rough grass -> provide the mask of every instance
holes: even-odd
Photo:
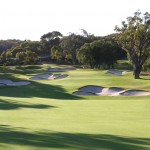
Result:
[[[71,94],[79,88],[86,85],[97,85],[107,87],[118,87],[128,89],[140,89],[150,91],[150,78],[143,76],[142,79],[134,80],[132,74],[121,76],[115,76],[107,75],[105,71],[85,69],[79,69],[74,71],[63,72],[69,74],[69,78],[47,81],[48,80],[38,81],[32,81],[31,85],[19,87],[0,87],[0,148],[3,150],[51,150],[49,149],[56,150],[110,150],[150,150],[150,96],[128,97],[119,97],[95,96],[97,97],[89,96],[78,96]],[[27,67],[26,69],[16,68],[14,72],[5,74],[1,73],[0,77],[7,77],[16,80],[28,80],[32,76],[40,73],[46,72],[48,65],[43,65],[38,67]]]

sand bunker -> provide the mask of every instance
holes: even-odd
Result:
[[[95,93],[101,93],[101,92],[103,89],[104,88],[100,86],[90,85],[91,86],[86,86],[79,88],[79,91],[89,92],[97,94]]]
[[[55,72],[67,71],[72,70],[76,70],[76,68],[49,68],[48,71]]]
[[[115,87],[111,87],[109,88],[103,88],[102,92],[100,93],[99,94],[99,95],[110,96],[119,96],[120,94],[120,93],[124,92],[124,89]]]
[[[122,93],[120,93],[120,95],[127,96],[143,96],[150,95],[150,92],[148,92],[141,90],[129,90],[127,91],[126,91]]]
[[[48,73],[44,74],[41,74],[34,77],[29,78],[32,80],[46,80],[59,79],[68,77],[68,75],[66,74],[57,74]]]
[[[86,95],[89,96],[87,95],[92,96],[99,96],[95,93],[87,92],[81,91],[77,91],[72,94],[81,95]]]
[[[120,75],[125,75],[131,73],[127,71],[115,70],[108,70],[107,73],[108,74],[122,76]]]
[[[5,79],[1,79],[3,80],[0,80],[0,86],[16,86],[29,85],[30,83],[31,82],[25,81],[20,81],[16,82],[9,80]]]
[[[148,92],[140,90],[129,90],[127,91],[121,88],[113,87],[108,88],[100,86],[91,85],[87,85],[89,86],[86,86],[79,88],[79,90],[75,92],[73,92],[73,94],[80,95],[86,95],[97,96],[95,95],[100,96],[143,96],[150,95],[150,92]]]

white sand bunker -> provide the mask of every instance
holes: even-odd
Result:
[[[72,70],[76,70],[76,68],[49,68],[48,71],[56,72],[67,71]]]
[[[66,74],[57,74],[48,73],[44,74],[41,74],[34,77],[29,78],[32,80],[46,80],[59,79],[68,77],[68,75]]]
[[[31,82],[25,81],[20,81],[16,82],[9,80],[5,79],[1,79],[3,80],[0,80],[0,86],[18,86],[29,85],[30,83]]]
[[[140,90],[131,90],[125,91],[124,89],[115,87],[106,88],[101,86],[89,85],[87,86],[86,86],[79,88],[79,90],[75,92],[73,92],[73,94],[80,95],[86,95],[97,96],[95,95],[100,96],[143,96],[150,95],[150,92],[148,92]]]
[[[125,75],[131,73],[127,71],[115,70],[108,70],[106,73],[108,74],[122,76],[120,75]]]
[[[150,95],[150,92],[145,91],[141,90],[129,90],[127,91],[126,91],[122,93],[120,93],[120,95],[127,96],[143,96]]]

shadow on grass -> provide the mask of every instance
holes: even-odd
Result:
[[[131,70],[132,72],[133,68],[134,67],[130,66],[132,65],[127,62],[123,62],[121,63],[117,63],[115,67],[117,68],[115,69],[124,70]]]
[[[0,110],[10,110],[24,108],[31,108],[40,109],[44,109],[55,108],[55,106],[48,105],[42,104],[37,104],[23,103],[16,101],[12,100],[14,101],[10,100],[12,101],[4,100],[0,100]]]
[[[114,135],[94,134],[89,134],[69,133],[58,133],[60,132],[52,133],[47,131],[43,132],[26,132],[28,131],[21,129],[23,128],[13,128],[9,126],[1,125],[0,128],[0,145],[2,149],[5,143],[8,146],[16,145],[25,146],[32,146],[35,148],[53,148],[66,149],[87,150],[137,150],[149,150],[150,148],[150,138],[140,138],[126,137]]]
[[[145,80],[150,80],[150,75],[149,77],[145,76],[147,77],[141,77],[138,79]]]
[[[29,65],[25,66],[17,66],[16,69],[24,70],[28,69],[32,69],[30,70],[35,69],[39,69],[44,68],[42,66],[38,65]]]
[[[12,97],[29,98],[35,97],[42,98],[56,99],[61,100],[75,100],[82,99],[81,97],[77,96],[67,93],[67,92],[62,86],[58,85],[51,85],[37,82],[31,81],[31,84],[29,85],[16,87],[12,86],[1,86],[0,89],[0,96]]]

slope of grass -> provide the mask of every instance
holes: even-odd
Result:
[[[105,71],[85,69],[79,69],[74,71],[69,71],[63,72],[69,74],[69,78],[47,81],[48,80],[38,81],[31,81],[31,84],[27,86],[17,87],[0,87],[0,148],[4,150],[51,150],[49,149],[56,150],[101,150],[150,150],[150,96],[128,97],[86,96],[78,96],[71,94],[82,86],[89,85],[98,85],[106,87],[119,87],[127,89],[142,89],[150,92],[150,80],[144,77],[139,80],[134,80],[131,74],[124,76],[115,76],[107,75]],[[49,65],[44,65],[37,67],[17,68],[14,72],[0,75],[2,77],[6,77],[17,80],[29,80],[30,77],[42,72],[46,72],[46,70]]]

